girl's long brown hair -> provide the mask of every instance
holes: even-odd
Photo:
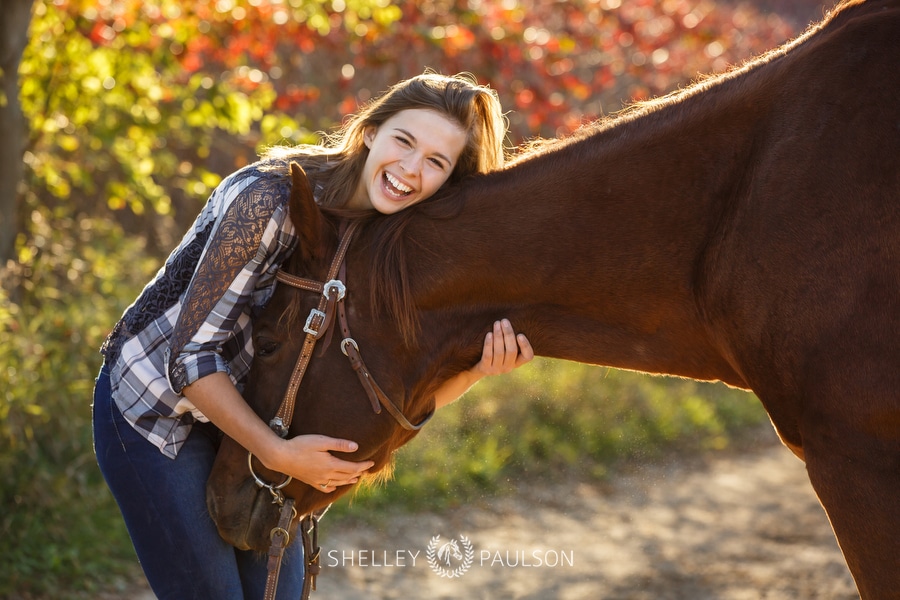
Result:
[[[323,145],[306,145],[294,147],[277,146],[268,149],[261,158],[273,168],[287,172],[290,161],[297,161],[305,168],[314,185],[317,202],[323,207],[341,209],[355,192],[369,151],[364,142],[364,132],[371,127],[378,127],[398,112],[409,109],[429,109],[444,115],[461,126],[467,133],[466,144],[447,183],[452,183],[469,174],[486,172],[501,167],[505,157],[504,145],[507,126],[496,92],[488,87],[478,84],[471,74],[448,76],[427,72],[395,84],[382,95],[362,106],[358,112],[348,118],[338,131],[324,136]]]

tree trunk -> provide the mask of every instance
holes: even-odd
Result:
[[[20,107],[18,95],[18,68],[24,49],[28,42],[28,28],[33,0],[3,0],[0,4],[0,268],[14,256],[14,245],[17,232],[17,215],[22,195],[21,190],[23,175],[23,154],[26,137],[26,125]]]

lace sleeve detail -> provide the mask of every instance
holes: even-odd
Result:
[[[285,178],[264,176],[250,184],[234,198],[209,241],[184,298],[168,351],[168,367],[170,384],[176,393],[197,378],[212,372],[226,370],[225,361],[219,356],[222,345],[233,333],[236,322],[250,300],[257,279],[265,265],[266,256],[276,249],[265,246],[264,234],[276,209],[285,203],[289,187]],[[186,365],[181,354],[193,353],[195,364]],[[203,335],[197,336],[202,327]]]

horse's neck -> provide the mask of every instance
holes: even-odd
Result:
[[[705,257],[743,177],[738,165],[753,133],[741,129],[712,111],[705,119],[678,105],[595,134],[589,138],[475,182],[464,189],[468,201],[461,217],[448,223],[424,224],[414,234],[433,252],[418,263],[417,305],[427,310],[452,307],[454,313],[469,312],[476,327],[483,327],[479,314],[491,319],[506,315],[527,331],[540,355],[741,383],[708,339],[697,303],[697,284],[705,266]]]

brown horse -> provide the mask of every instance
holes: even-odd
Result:
[[[528,336],[538,354],[594,364],[724,382],[756,392],[785,444],[803,460],[864,598],[895,598],[900,588],[900,74],[900,0],[847,2],[801,37],[740,68],[590,126],[578,134],[534,149],[502,171],[474,178],[396,216],[370,219],[358,234],[347,255],[347,318],[373,378],[415,424],[431,410],[437,384],[477,362],[483,335],[497,317],[506,316]],[[318,433],[357,440],[361,448],[348,459],[374,458],[377,470],[389,465],[391,452],[413,436],[384,411],[376,415],[335,342],[314,358],[299,392],[291,434]],[[302,320],[286,326],[285,311],[305,314],[318,302],[314,294],[281,285],[253,331],[257,354],[244,396],[265,419],[274,414],[297,358]],[[237,546],[263,548],[276,517],[268,492],[257,489],[246,468],[246,453],[226,439],[209,484],[209,506],[223,536]],[[333,217],[320,215],[301,176],[296,175],[291,212],[304,241],[285,270],[322,279],[337,242]],[[302,514],[331,502],[348,488],[327,495],[295,481],[285,489]]]

